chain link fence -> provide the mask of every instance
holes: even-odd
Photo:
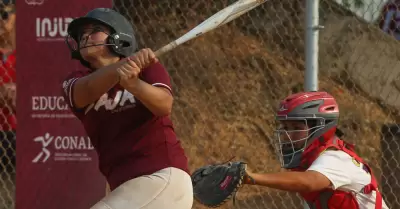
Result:
[[[15,64],[15,37],[15,7],[13,3],[9,1],[0,1],[0,13],[1,17],[0,24],[0,55],[3,57],[0,65],[0,186],[0,208],[3,209],[14,208],[15,194],[15,165],[16,134],[15,130],[16,126],[16,118],[15,114],[16,104],[16,85],[15,81],[16,77]]]
[[[271,0],[236,20],[201,37],[180,46],[162,57],[161,61],[167,68],[172,78],[175,97],[173,117],[176,129],[189,157],[192,170],[205,164],[224,161],[233,158],[248,162],[251,170],[257,172],[271,172],[280,170],[270,142],[274,128],[274,112],[279,100],[291,93],[302,90],[304,78],[305,1]],[[320,89],[329,92],[337,98],[341,110],[340,127],[345,134],[345,139],[356,144],[358,153],[372,166],[379,181],[386,202],[391,209],[400,209],[400,146],[399,115],[400,103],[399,44],[396,38],[396,16],[391,17],[389,12],[381,14],[385,1],[375,0],[364,4],[365,14],[358,8],[354,14],[333,0],[320,0],[320,24],[326,27],[320,31],[320,68],[319,81]],[[156,49],[177,38],[213,14],[230,4],[233,0],[210,1],[176,0],[114,0],[115,8],[128,17],[134,24],[140,46]],[[300,198],[293,194],[266,188],[245,186],[238,192],[236,208],[302,208]],[[0,208],[14,208],[15,172],[15,131],[1,131],[1,176]],[[0,44],[7,46],[4,30],[9,19],[5,7],[0,7],[2,13]],[[8,112],[12,112],[12,105],[4,105],[1,118],[3,130],[8,121]],[[0,92],[0,105],[9,104],[6,92]],[[228,203],[221,208],[232,208],[232,204]],[[193,208],[204,208],[196,202]],[[354,7],[349,0],[347,7]]]
[[[236,20],[203,36],[191,41],[164,55],[161,59],[172,77],[175,96],[173,119],[178,133],[189,156],[191,169],[213,162],[222,162],[233,157],[248,162],[250,170],[258,172],[270,172],[279,170],[278,162],[273,153],[270,141],[274,128],[274,114],[278,101],[289,94],[303,89],[305,60],[305,1],[279,0],[271,0]],[[400,141],[393,137],[394,128],[400,121],[398,111],[400,107],[399,90],[396,86],[396,78],[399,78],[399,43],[391,36],[384,33],[379,27],[379,22],[374,12],[380,14],[385,2],[365,2],[372,5],[365,5],[365,19],[359,8],[356,15],[339,3],[329,0],[320,0],[320,22],[325,28],[320,31],[320,62],[319,84],[321,89],[329,92],[337,98],[341,109],[340,127],[346,135],[344,139],[357,144],[357,150],[373,168],[380,182],[385,199],[390,208],[400,208],[400,200],[396,199],[400,191],[399,155]],[[117,9],[131,19],[134,24],[141,47],[148,47],[155,50],[177,38],[210,16],[235,1],[226,0],[214,1],[175,0],[141,1],[115,0],[114,4]],[[246,186],[239,191],[237,198],[237,208],[302,208],[301,201],[296,195],[266,188]],[[355,9],[354,2],[348,0],[346,6]],[[228,203],[224,208],[233,208],[232,204]],[[204,208],[196,203],[194,208]]]

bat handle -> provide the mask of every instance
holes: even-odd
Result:
[[[176,41],[174,41],[170,43],[157,50],[155,53],[156,57],[160,57],[161,56],[167,52],[177,47],[178,45]]]

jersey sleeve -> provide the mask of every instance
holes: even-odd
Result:
[[[71,73],[70,73],[63,82],[62,87],[62,94],[67,104],[74,114],[78,116],[79,118],[79,113],[81,113],[83,109],[77,108],[76,107],[74,103],[73,96],[74,98],[73,91],[73,87],[77,80],[87,75],[87,73],[82,71],[76,71]]]
[[[344,152],[335,150],[327,150],[318,157],[307,170],[312,171],[316,171],[322,174],[327,177],[330,181],[332,185],[332,189],[336,190],[337,189],[343,186],[348,185],[352,183],[352,171],[355,166],[352,161],[352,158]]]
[[[168,89],[172,95],[172,89],[171,84],[170,77],[167,71],[163,65],[158,62],[143,70],[141,77],[142,80],[154,86],[161,87]]]

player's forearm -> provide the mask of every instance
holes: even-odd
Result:
[[[127,61],[123,60],[116,63],[103,68],[99,69],[92,73],[84,77],[77,80],[74,86],[74,102],[77,107],[80,108],[92,103],[101,97],[105,93],[119,82],[119,75],[117,72],[117,68]]]
[[[141,101],[145,107],[149,109],[154,115],[161,116],[169,115],[172,109],[173,99],[172,95],[167,90],[160,87],[156,87],[149,84],[139,79],[137,84],[133,86],[125,86],[125,89],[134,95],[137,99]]]
[[[256,174],[251,174],[251,176],[254,180],[256,185],[264,186],[272,188],[286,191],[297,192],[311,192],[316,190],[316,187],[313,186],[313,179],[304,172],[282,172],[278,173]],[[245,183],[250,183],[249,181]]]

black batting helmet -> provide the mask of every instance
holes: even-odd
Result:
[[[138,47],[134,33],[133,28],[131,24],[124,16],[117,12],[111,9],[107,8],[97,8],[90,11],[84,16],[73,20],[69,25],[67,30],[68,34],[66,38],[66,42],[71,52],[72,58],[75,59],[80,60],[83,65],[90,68],[90,64],[82,58],[80,52],[81,46],[79,46],[82,33],[82,26],[89,24],[101,24],[106,26],[111,29],[111,34],[107,34],[109,35],[106,43],[101,45],[106,45],[110,47],[111,51],[115,53],[121,57],[127,57],[131,55],[136,51]]]

